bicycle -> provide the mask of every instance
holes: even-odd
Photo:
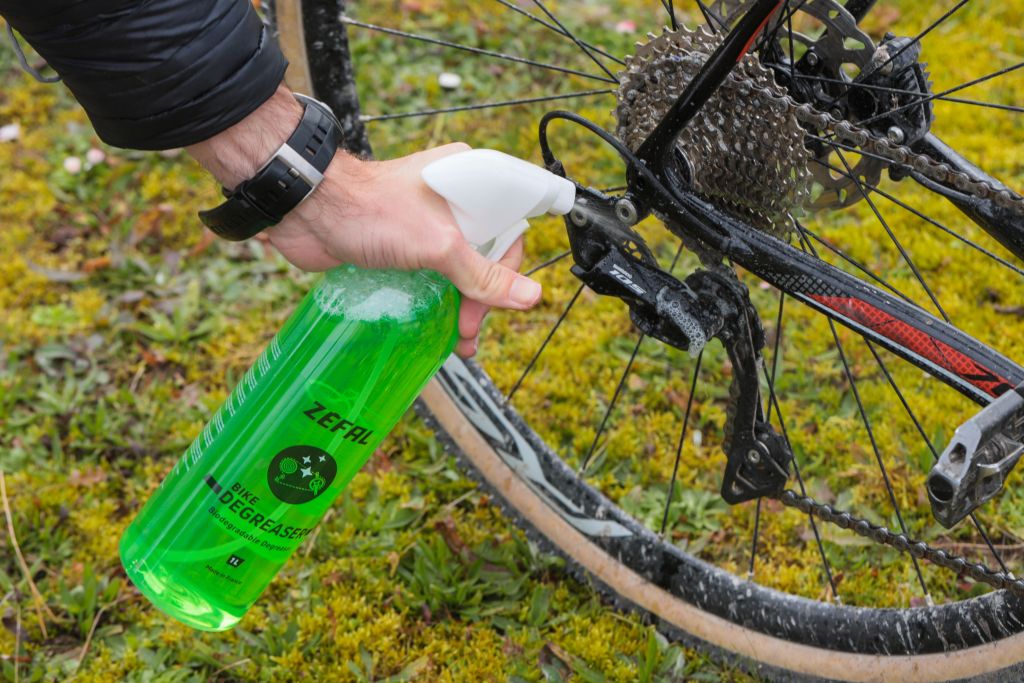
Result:
[[[1024,581],[1014,576],[975,511],[1001,491],[1024,448],[1024,368],[953,324],[937,295],[876,204],[883,197],[987,260],[984,267],[1014,278],[1024,275],[1024,198],[944,143],[932,130],[935,103],[1021,112],[1018,106],[965,99],[958,91],[1013,73],[1023,62],[995,68],[972,82],[934,91],[921,58],[921,39],[955,19],[968,0],[957,3],[913,36],[872,39],[860,25],[878,11],[875,0],[718,0],[689,7],[705,26],[688,30],[673,2],[662,1],[664,33],[650,36],[625,58],[575,33],[567,16],[536,0],[531,8],[500,0],[506,14],[563,42],[590,70],[380,23],[365,4],[334,0],[278,0],[267,9],[291,64],[290,83],[327,101],[343,119],[349,151],[370,156],[369,126],[504,107],[614,96],[616,130],[612,134],[574,111],[548,111],[538,121],[543,164],[576,182],[576,167],[561,154],[552,131],[577,126],[626,168],[623,185],[601,191],[580,180],[578,206],[564,221],[569,248],[555,250],[533,272],[567,262],[577,285],[557,291],[570,297],[520,371],[452,358],[422,397],[421,411],[445,444],[494,493],[508,514],[621,606],[647,613],[669,635],[725,658],[737,658],[769,677],[804,680],[1007,680],[1024,675]],[[781,393],[785,300],[793,299],[824,319],[850,412],[862,421],[869,445],[854,444],[877,464],[885,489],[873,495],[886,513],[863,516],[815,498],[810,484],[821,466],[789,419],[793,404]],[[371,35],[397,51],[397,42],[436,49],[604,82],[601,89],[361,115],[360,98],[386,104],[381,85],[408,86],[395,78],[363,88],[358,58],[369,59]],[[522,392],[573,306],[592,292],[626,303],[635,340],[618,349],[626,363],[598,424],[546,425],[538,417],[564,418],[562,391]],[[614,453],[611,419],[648,336],[664,344],[654,352],[671,367],[692,356],[689,393],[673,403],[681,418],[678,440],[655,443],[652,470],[673,463],[664,497],[645,498],[644,474],[631,474],[627,456]],[[749,561],[720,538],[716,566],[702,559],[701,535],[677,532],[678,495],[708,478],[681,456],[702,453],[689,422],[695,407],[723,426],[722,450],[706,468],[721,480],[720,497],[733,506],[734,537],[750,532]],[[893,243],[907,280],[925,292],[926,303],[918,304],[896,283],[804,224],[803,217],[840,209],[870,211]],[[841,537],[884,545],[874,572],[887,579],[904,571],[921,596],[875,595],[881,607],[847,606],[840,599],[840,573],[833,565]],[[824,583],[821,601],[776,590],[789,579],[754,571],[767,534],[790,537],[799,524]],[[863,397],[887,391],[891,421],[918,438],[934,467],[895,486],[879,444],[881,431]],[[943,528],[969,518],[968,536],[991,553],[996,569],[917,539],[926,523],[905,519],[907,491],[925,497]],[[952,389],[946,427],[961,426],[952,440],[927,431],[900,383],[915,367]],[[958,233],[885,189],[916,184],[953,205],[978,226]],[[730,388],[699,405],[693,399],[703,370]],[[639,232],[644,217],[656,217],[676,242],[649,243]],[[762,292],[745,284],[759,280],[780,292],[775,315],[761,315]],[[858,356],[841,342],[836,322],[866,341]],[[969,578],[989,593],[964,597],[947,579]],[[856,376],[862,358],[875,362],[875,382]],[[680,263],[692,271],[682,281],[673,274]],[[884,360],[892,355],[905,362],[891,370]],[[769,514],[786,519],[771,533]],[[775,557],[782,575],[793,566]],[[954,572],[937,586],[938,570]],[[897,570],[892,556],[910,561]]]

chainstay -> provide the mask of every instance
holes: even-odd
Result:
[[[899,551],[930,562],[938,566],[955,571],[958,575],[966,574],[976,581],[987,584],[996,589],[1004,589],[1024,598],[1024,579],[1019,579],[1007,572],[996,571],[980,563],[973,563],[961,556],[951,554],[941,549],[935,548],[922,541],[916,541],[901,533],[897,533],[846,512],[837,510],[830,505],[821,503],[808,496],[802,496],[788,489],[773,497],[784,505],[814,516],[823,521],[854,532],[877,543],[887,545]]]

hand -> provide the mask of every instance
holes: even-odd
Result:
[[[340,154],[329,168],[320,189],[281,223],[266,231],[267,238],[289,261],[306,270],[323,270],[345,262],[372,268],[433,269],[448,277],[464,296],[459,323],[460,342],[456,352],[464,356],[473,355],[482,320],[491,306],[524,310],[539,302],[541,285],[515,272],[522,260],[522,242],[516,244],[498,264],[479,255],[462,236],[446,202],[422,181],[421,170],[437,158],[468,149],[464,144],[451,144],[391,161],[368,162]]]
[[[515,272],[522,260],[522,241],[518,241],[498,264],[476,253],[462,236],[446,202],[422,181],[421,170],[437,158],[468,149],[465,144],[455,143],[386,162],[363,161],[339,151],[316,191],[279,224],[262,233],[287,259],[304,270],[321,271],[347,262],[367,268],[434,269],[447,277],[464,294],[459,319],[460,340],[456,352],[466,357],[475,353],[481,322],[491,306],[523,310],[539,302],[541,285]],[[203,143],[188,150],[226,186],[232,187],[255,171],[289,135],[301,115],[301,109],[283,86],[274,97],[237,125]]]

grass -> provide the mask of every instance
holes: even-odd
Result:
[[[0,542],[13,548],[12,527],[25,563],[6,551],[0,560],[0,670],[6,680],[159,681],[213,680],[516,681],[750,680],[749,676],[666,642],[637,616],[618,613],[566,573],[562,561],[539,552],[459,470],[416,416],[407,416],[237,630],[221,635],[197,634],[162,617],[126,582],[116,556],[117,541],[124,528],[314,280],[256,244],[215,243],[199,230],[195,210],[216,201],[216,187],[184,156],[131,153],[99,145],[83,114],[62,88],[39,85],[16,70],[10,51],[0,49],[0,125],[18,121],[21,135],[0,147],[0,379],[0,461],[8,506]],[[788,306],[780,390],[794,445],[815,496],[895,526],[827,326],[795,305]],[[572,462],[586,452],[636,339],[620,304],[586,294],[586,314],[573,316],[516,399],[516,406]],[[640,519],[657,520],[665,501],[692,360],[650,340],[644,343],[590,473],[593,481]],[[357,40],[368,113],[592,87],[435,50],[365,37]],[[745,572],[752,519],[750,505],[727,509],[715,496],[723,461],[719,439],[730,367],[717,345],[709,350],[672,513],[672,537],[689,550],[737,572]],[[954,321],[1013,358],[1024,358],[1020,284],[881,199],[877,203],[917,260]],[[978,540],[966,529],[949,535],[931,523],[921,486],[931,458],[906,417],[893,411],[891,393],[863,345],[841,332],[909,523],[917,535],[958,548]],[[540,107],[388,123],[372,129],[379,156],[391,156],[453,138],[537,159],[534,127]],[[1013,16],[1021,2],[966,7],[957,24],[924,42],[937,90],[996,67],[971,56],[989,53],[989,35],[1005,36],[998,64],[1018,62],[1024,46]],[[365,18],[554,62],[566,49],[533,30],[495,29],[458,7],[429,1],[371,6]],[[855,538],[828,530],[825,546],[847,603],[907,605],[920,599],[913,573],[893,553],[872,551]],[[533,315],[492,315],[480,356],[500,387],[509,387],[577,285],[563,269],[542,271],[546,300]],[[950,143],[1018,188],[1022,185],[1020,116],[940,103],[937,128]],[[826,593],[804,517],[766,506],[758,580],[815,599]],[[816,217],[814,229],[924,302],[924,296],[863,203],[845,213]],[[622,55],[638,37],[622,20],[653,28],[650,6],[623,1],[578,3],[574,20],[588,38]],[[886,356],[937,445],[971,405]],[[556,141],[571,170],[595,183],[615,185],[616,161],[576,131],[560,130]],[[872,18],[871,30],[911,33],[942,12],[928,3],[889,3]],[[985,511],[998,543],[1015,547],[1024,521],[1024,494],[1011,489]],[[538,263],[566,247],[556,221],[540,221],[531,233],[528,263]],[[906,200],[959,230],[965,221],[940,201],[893,184]],[[1011,76],[971,91],[971,97],[1020,104],[1022,81]],[[937,597],[963,597],[979,587],[926,568],[926,580]],[[751,292],[772,337],[777,299],[755,285]],[[577,111],[608,125],[609,100],[575,100]],[[641,227],[659,254],[670,259],[675,250],[655,224]],[[72,174],[64,162],[96,148],[106,157]],[[458,71],[464,86],[452,94],[435,86],[438,71]],[[977,230],[971,238],[1005,253]]]

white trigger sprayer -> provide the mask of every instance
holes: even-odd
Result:
[[[528,219],[544,214],[563,215],[572,210],[577,189],[572,182],[533,164],[494,150],[478,149],[453,154],[433,162],[423,169],[422,176],[429,187],[446,199],[463,234],[479,253],[492,260],[500,259],[517,238],[529,227]]]

